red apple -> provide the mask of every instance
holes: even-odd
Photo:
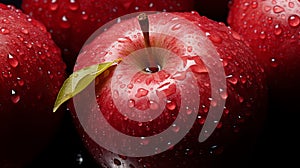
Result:
[[[229,25],[236,31],[241,34],[257,56],[259,63],[265,67],[269,88],[275,92],[288,92],[287,96],[281,96],[285,99],[297,90],[299,91],[300,80],[298,79],[300,75],[300,66],[299,68],[300,60],[299,56],[300,50],[300,0],[259,0],[255,1],[249,0],[234,0],[231,5],[228,20]],[[282,97],[277,94],[277,98]],[[294,96],[298,97],[298,94]]]
[[[104,167],[122,166],[127,167],[211,167],[238,163],[238,158],[249,151],[248,147],[253,144],[261,126],[264,115],[264,111],[266,91],[263,70],[256,60],[255,56],[247,45],[242,41],[240,36],[225,25],[200,16],[195,12],[189,13],[150,13],[147,18],[144,14],[132,18],[132,15],[123,17],[108,24],[93,34],[79,54],[74,70],[75,72],[88,66],[111,61],[122,58],[120,63],[110,68],[96,78],[95,82],[73,98],[70,107],[77,127],[83,141],[95,160]]]
[[[116,0],[59,0],[61,1],[54,0],[50,1],[38,0],[33,1],[31,0],[23,0],[22,8],[25,12],[44,23],[53,36],[54,40],[62,50],[64,59],[69,69],[72,70],[78,54],[84,43],[94,31],[107,22],[120,16],[134,12],[147,10],[156,11],[189,11],[193,9],[193,0]]]
[[[60,51],[51,38],[44,25],[27,15],[23,14],[21,10],[0,3],[0,92],[0,133],[1,137],[0,142],[0,168],[9,167],[20,168],[32,161],[50,141],[53,137],[59,126],[63,113],[54,115],[51,110],[57,94],[65,78],[65,65],[62,59]]]

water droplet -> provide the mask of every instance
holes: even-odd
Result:
[[[121,161],[115,158],[113,161],[115,165],[120,166],[121,165]]]
[[[20,96],[17,94],[15,90],[11,90],[11,101],[16,104],[17,103],[20,101]]]
[[[258,5],[257,1],[253,1],[251,4],[251,7],[254,9],[258,7]]]
[[[171,30],[176,31],[174,30],[179,30],[181,28],[181,24],[174,24],[176,25],[172,26]]]
[[[11,54],[8,54],[8,63],[14,68],[15,68],[19,65],[19,61]]]
[[[208,36],[211,41],[218,44],[222,43],[223,39],[218,35],[216,34],[211,34]]]
[[[157,110],[159,106],[157,102],[151,100],[150,102],[149,100],[150,104],[150,109],[155,110]]]
[[[61,27],[66,29],[71,27],[71,24],[69,22],[67,17],[66,16],[62,16],[60,24]]]
[[[77,0],[70,0],[70,2],[68,6],[70,10],[75,11],[79,8],[79,3],[75,1]]]
[[[0,29],[0,32],[3,34],[9,34],[11,32],[9,30],[3,27]]]
[[[56,0],[52,0],[49,6],[49,9],[52,11],[54,11],[58,9],[58,2],[57,4]]]
[[[266,35],[264,31],[262,31],[259,36],[261,39],[265,39],[266,37]]]
[[[221,91],[220,94],[221,98],[225,100],[226,98],[227,100],[228,95],[227,91]]]
[[[85,11],[82,11],[81,13],[81,17],[83,20],[87,20],[88,18],[88,16]]]
[[[204,118],[200,118],[198,121],[199,124],[202,125],[205,123],[205,119]]]
[[[115,99],[119,98],[119,92],[116,90],[113,91],[113,96]]]
[[[176,106],[176,103],[172,101],[167,101],[167,104],[166,105],[167,109],[171,110],[175,110]]]
[[[289,2],[288,5],[290,8],[294,8],[295,5],[294,2]]]
[[[180,131],[180,127],[175,124],[172,125],[172,130],[177,133],[178,132]]]
[[[231,33],[233,38],[237,40],[241,40],[241,36],[236,32],[234,31]]]
[[[149,4],[150,9],[151,8],[155,5],[151,2],[150,4]]]
[[[279,24],[276,24],[274,28],[275,28],[274,33],[276,35],[280,35],[282,33],[282,29]]]
[[[143,97],[147,95],[149,91],[143,88],[139,88],[137,91],[136,95],[134,96],[138,98]]]
[[[21,32],[24,34],[28,34],[29,32],[27,29],[23,28],[21,28]]]
[[[188,52],[192,52],[193,51],[193,47],[192,46],[188,46],[187,49]]]
[[[244,102],[244,98],[242,96],[238,96],[238,99],[240,103]]]
[[[19,77],[17,77],[17,82],[19,86],[23,86],[25,84],[24,80]]]
[[[200,74],[203,73],[208,73],[208,71],[205,66],[204,66],[197,64],[195,65],[191,65],[190,68],[192,72]]]
[[[271,58],[271,66],[275,68],[278,66],[278,63],[276,59],[275,58]]]
[[[135,101],[132,99],[131,98],[128,102],[128,107],[133,108],[135,105]]]
[[[143,124],[142,122],[138,122],[138,126],[140,127],[144,125]]]
[[[273,7],[273,12],[276,13],[280,13],[284,11],[284,8],[278,5],[277,5]]]
[[[264,9],[267,13],[268,12],[271,10],[271,7],[269,6],[265,6]]]
[[[2,19],[2,23],[4,23],[9,24],[10,22],[8,19],[4,18]]]
[[[131,89],[135,86],[131,83],[127,85],[128,90],[129,89]]]
[[[118,38],[117,42],[118,41],[120,43],[129,43],[133,41],[128,37],[123,37],[125,38]]]
[[[176,72],[173,76],[172,74],[172,79],[180,80],[184,80],[186,77],[186,71],[182,71],[184,72]]]
[[[292,15],[288,18],[288,22],[291,27],[296,27],[300,25],[300,17],[297,15]]]

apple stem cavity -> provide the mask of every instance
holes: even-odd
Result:
[[[148,17],[146,13],[142,13],[137,16],[137,17],[139,24],[140,27],[143,33],[144,40],[145,46],[148,49],[146,54],[148,58],[148,66],[147,66],[142,70],[145,72],[149,73],[153,73],[157,72],[161,70],[161,68],[160,64],[155,61],[156,60],[153,55],[152,53],[150,41],[149,32],[149,22]]]

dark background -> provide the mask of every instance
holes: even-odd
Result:
[[[300,123],[297,118],[300,112],[298,106],[300,91],[288,90],[281,90],[281,97],[275,96],[279,93],[270,92],[269,97],[269,103],[268,116],[263,129],[262,127],[262,134],[259,138],[255,147],[253,153],[249,153],[249,157],[244,160],[238,160],[242,168],[243,167],[259,167],[263,165],[268,166],[268,167],[274,164],[280,165],[284,165],[284,167],[294,167],[293,164],[300,165],[296,163],[298,154],[299,141],[295,138],[299,132],[298,128]],[[64,117],[64,121],[55,139],[32,164],[27,168],[33,168],[37,167],[46,168],[62,167],[75,168],[99,168],[84,147],[73,125],[71,116],[69,112],[67,112]],[[226,22],[228,8],[219,8],[223,5],[218,5],[214,8],[206,8],[206,2],[209,1],[198,0],[197,5],[197,10],[200,14],[217,21]],[[0,3],[13,4],[18,8],[20,8],[21,0],[0,0]],[[218,1],[223,3],[226,1]]]

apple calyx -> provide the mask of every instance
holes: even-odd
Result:
[[[83,90],[98,76],[108,71],[109,68],[118,64],[122,59],[120,58],[111,62],[107,62],[99,64],[89,66],[79,70],[71,74],[64,82],[59,92],[54,105],[53,112],[56,112],[59,107],[64,103],[70,99],[72,98]]]
[[[153,53],[151,49],[150,39],[149,34],[149,22],[148,17],[146,13],[142,13],[137,16],[137,17],[139,24],[140,27],[143,33],[142,32],[143,36],[145,45],[145,48],[147,48],[147,54],[146,52],[148,64],[143,70],[144,72],[149,73],[153,73],[157,72],[161,70],[161,66],[158,62],[154,61],[156,60],[153,55]]]

